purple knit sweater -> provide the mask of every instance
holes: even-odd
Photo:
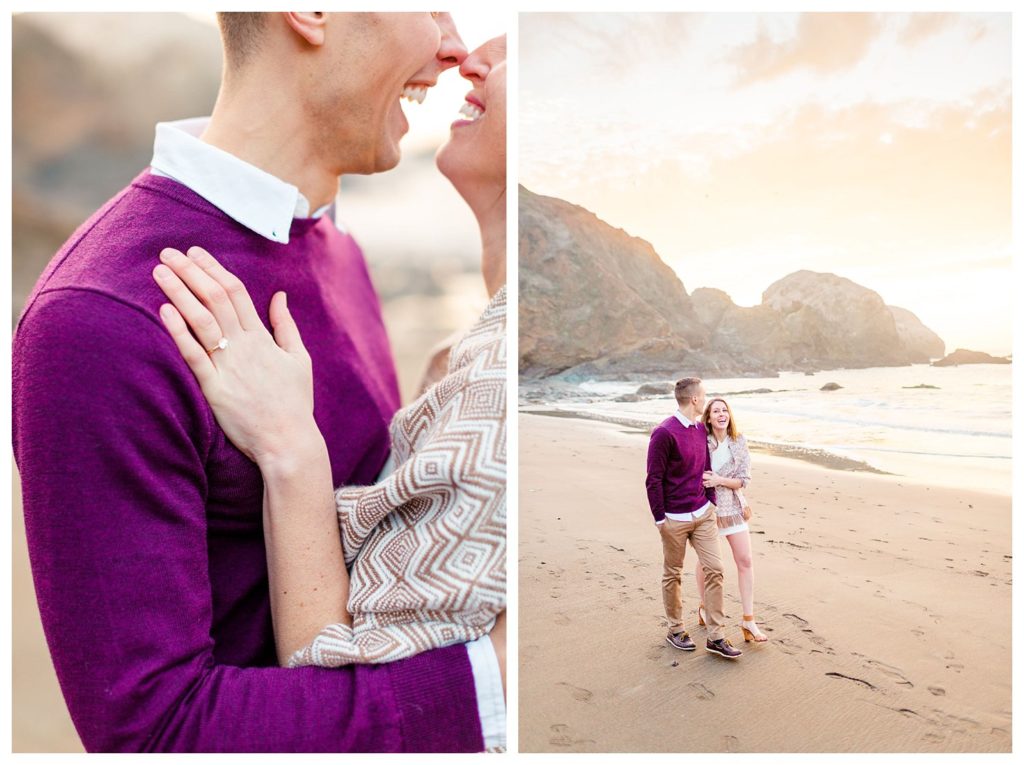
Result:
[[[674,416],[666,419],[655,428],[651,435],[648,452],[646,486],[650,508],[656,522],[664,521],[666,512],[683,513],[696,512],[708,502],[715,502],[715,490],[703,488],[702,472],[712,470],[706,430],[701,422],[687,428]]]
[[[145,172],[80,228],[56,255],[29,298],[13,340],[13,443],[22,481],[29,549],[43,625],[65,699],[83,743],[89,751],[479,751],[482,741],[471,667],[461,644],[391,664],[340,669],[283,669],[276,667],[262,530],[262,480],[257,467],[228,442],[156,312],[164,297],[150,275],[162,247],[204,246],[245,282],[265,323],[272,292],[287,290],[290,307],[314,362],[316,419],[327,441],[335,485],[371,483],[388,456],[388,423],[400,400],[378,302],[358,246],[325,219],[294,220],[289,245],[271,242],[242,227],[177,182]]]

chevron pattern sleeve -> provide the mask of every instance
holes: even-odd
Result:
[[[500,289],[476,323],[452,350],[447,375],[394,417],[390,431],[397,470],[373,486],[339,488],[336,499],[342,542],[351,580],[348,608],[353,617],[353,625],[328,624],[309,645],[294,653],[288,664],[334,667],[355,663],[386,663],[434,648],[473,640],[489,632],[506,603],[506,288]]]
[[[728,477],[741,479],[743,489],[747,486],[751,478],[750,469],[751,464],[749,451],[745,437],[741,434],[734,443],[730,445],[730,452],[732,459],[727,466],[727,473],[722,473]]]

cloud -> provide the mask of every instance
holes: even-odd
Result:
[[[521,81],[527,83],[534,79],[564,81],[574,76],[594,81],[621,80],[635,77],[637,68],[654,59],[671,57],[686,42],[699,18],[698,13],[525,13],[520,16],[520,43]]]
[[[914,13],[908,15],[908,21],[899,38],[900,42],[906,45],[914,45],[928,38],[937,34],[952,25],[957,19],[957,14],[945,13]]]
[[[858,64],[865,55],[871,43],[881,31],[881,23],[876,15],[863,13],[805,13],[800,16],[794,38],[780,42],[774,39],[764,24],[760,25],[757,37],[753,42],[738,48],[729,58],[737,70],[736,87],[743,87],[759,81],[772,80],[800,70],[807,70],[823,73],[832,73],[851,68]]]
[[[978,93],[974,105],[952,105],[932,109],[925,125],[906,125],[899,120],[900,107],[868,103],[836,111],[814,105],[797,109],[750,140],[747,151],[718,152],[724,138],[717,134],[694,135],[679,145],[650,145],[647,162],[620,147],[588,147],[586,163],[556,190],[545,187],[537,190],[566,197],[636,235],[649,239],[663,255],[705,255],[723,248],[751,252],[790,249],[789,242],[803,242],[802,250],[835,251],[832,262],[878,262],[955,249],[977,253],[1004,245],[1010,236],[1010,100],[1008,91]],[[704,156],[705,166],[693,166],[687,158]]]

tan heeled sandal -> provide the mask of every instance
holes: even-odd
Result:
[[[768,637],[762,633],[758,629],[753,615],[748,615],[744,614],[741,629],[745,642],[755,642],[759,643],[768,641]],[[746,627],[747,624],[752,625],[756,633]]]
[[[706,626],[705,609],[703,602],[701,602],[698,607],[697,615],[698,617],[698,624],[701,626]]]

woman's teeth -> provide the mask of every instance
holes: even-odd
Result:
[[[458,113],[466,117],[471,121],[474,121],[478,119],[483,115],[484,111],[472,103],[464,102]]]
[[[401,96],[412,102],[422,104],[425,98],[427,91],[427,86],[414,86],[406,85],[402,92]]]

